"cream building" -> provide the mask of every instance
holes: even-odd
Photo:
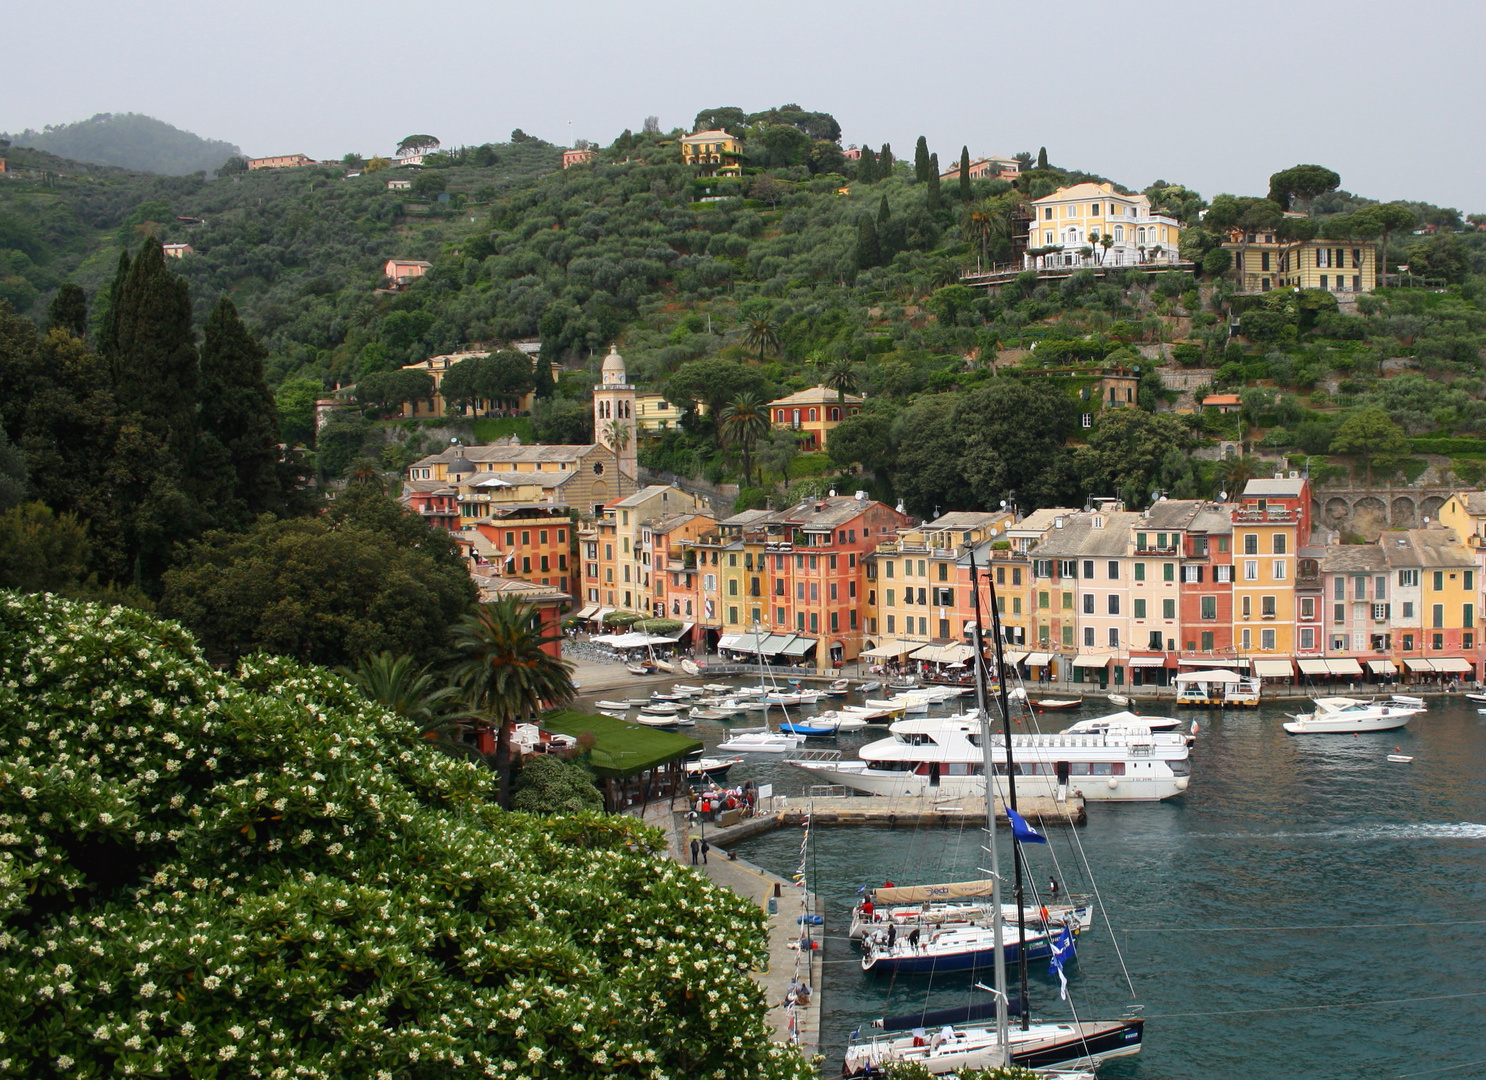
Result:
[[[1110,183],[1081,183],[1031,202],[1035,218],[1029,225],[1028,250],[1044,252],[1024,257],[1027,268],[1169,264],[1177,262],[1181,223],[1168,215],[1152,211],[1147,196],[1119,194]],[[1112,241],[1107,249],[1102,241],[1104,237]],[[1082,254],[1083,249],[1092,249],[1088,256]]]
[[[616,453],[619,471],[632,481],[637,475],[637,424],[635,412],[636,396],[635,387],[629,383],[624,361],[613,345],[603,361],[601,371],[601,382],[593,389],[594,437],[599,443]]]

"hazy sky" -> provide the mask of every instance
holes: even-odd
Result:
[[[0,96],[0,131],[68,122],[106,111],[146,113],[203,136],[235,142],[251,155],[303,152],[316,157],[391,151],[403,135],[427,131],[449,144],[503,141],[515,126],[561,144],[581,137],[606,142],[655,113],[665,129],[687,125],[704,106],[735,105],[751,111],[788,102],[836,115],[846,143],[891,144],[901,157],[923,133],[946,167],[966,143],[973,154],[1047,150],[1053,163],[1098,172],[1138,189],[1160,176],[1203,192],[1265,193],[1269,173],[1297,163],[1320,163],[1340,171],[1345,188],[1376,198],[1410,197],[1485,212],[1486,145],[1472,116],[1486,95],[1486,7],[1475,1],[1187,0],[1072,0],[885,3],[878,0],[749,0],[743,3],[462,0],[130,0],[51,0],[46,4],[7,5],[5,90]]]

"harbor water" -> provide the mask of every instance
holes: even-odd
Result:
[[[1486,719],[1459,697],[1437,698],[1402,731],[1355,736],[1289,736],[1281,707],[1229,713],[1183,710],[1175,714],[1199,721],[1192,786],[1184,796],[1159,804],[1090,803],[1086,827],[1048,830],[1050,844],[1028,846],[1029,876],[1045,892],[1050,874],[1069,892],[1100,891],[1106,915],[1078,942],[1078,959],[1069,969],[1070,1002],[1061,1002],[1045,961],[1031,966],[1032,1013],[1042,1019],[1115,1017],[1137,1003],[1148,1020],[1143,1054],[1104,1065],[1099,1075],[1150,1080],[1252,1080],[1258,1078],[1486,1077],[1486,980],[1481,972],[1486,933]],[[835,1075],[849,1034],[880,1016],[989,999],[971,985],[991,972],[894,979],[862,973],[846,930],[859,886],[973,879],[987,863],[975,822],[954,827],[822,827],[814,830],[806,879],[826,903],[822,1036],[825,1075]],[[744,842],[737,853],[787,878],[799,867],[799,830],[787,828]],[[752,779],[804,797],[808,778],[775,757],[759,754],[736,766],[727,783]],[[1080,713],[1036,717],[1041,731],[1114,709],[1093,699]],[[686,730],[713,749],[727,726],[703,722]],[[845,754],[886,732],[872,728],[837,740]],[[1009,849],[1002,838],[1001,866],[1010,871]],[[1412,763],[1387,762],[1397,747]]]

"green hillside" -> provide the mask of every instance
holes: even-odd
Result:
[[[1486,237],[1455,210],[1401,202],[1386,238],[1390,271],[1407,264],[1412,288],[1384,289],[1342,310],[1327,294],[1236,296],[1222,273],[1222,228],[1280,218],[1281,205],[1264,197],[1204,196],[1163,180],[1146,189],[1153,201],[1190,223],[1181,244],[1198,273],[1122,271],[1041,282],[1026,274],[994,296],[958,283],[963,271],[1008,260],[1020,203],[1094,175],[1026,156],[1018,181],[941,182],[926,146],[909,162],[876,151],[845,161],[826,116],[787,108],[756,114],[714,109],[697,119],[733,125],[747,137],[743,178],[707,181],[679,163],[679,132],[623,133],[589,165],[560,170],[560,149],[516,132],[511,142],[432,154],[425,169],[360,173],[330,166],[219,178],[43,173],[0,187],[0,296],[36,319],[61,281],[74,280],[95,296],[121,253],[149,235],[195,248],[170,268],[188,282],[198,320],[226,295],[268,350],[269,383],[302,398],[469,343],[536,337],[568,373],[532,418],[538,438],[589,438],[586,395],[600,352],[618,340],[635,381],[680,403],[707,403],[710,414],[640,448],[645,465],[760,488],[839,484],[795,466],[792,438],[719,425],[725,407],[824,382],[868,396],[867,413],[840,432],[835,464],[864,466],[875,489],[921,513],[1017,498],[1023,505],[1103,494],[1208,493],[1263,465],[1194,462],[1190,451],[1220,440],[1311,459],[1317,476],[1353,466],[1419,476],[1425,446],[1449,447],[1457,480],[1479,474],[1479,457],[1457,449],[1486,425],[1481,349],[1486,342]],[[1052,365],[1141,367],[1141,411],[1081,428],[1073,384],[1006,376]],[[1306,198],[1312,216],[1285,227],[1356,244],[1379,244],[1376,203],[1333,185]],[[422,445],[353,417],[321,434],[336,441],[333,473],[361,454],[393,469]],[[1198,387],[1241,391],[1242,414],[1172,416],[1160,370],[1195,369]],[[389,257],[427,259],[434,269],[403,292],[379,289]],[[1050,442],[1036,456],[1018,452],[1029,410]],[[388,190],[389,175],[412,179],[412,191]]]
[[[0,135],[15,146],[32,148],[77,161],[165,175],[186,175],[200,171],[209,172],[219,167],[230,157],[242,153],[237,146],[223,141],[206,139],[146,115],[100,113],[86,120],[64,125],[49,126],[39,132],[30,129],[11,135]]]

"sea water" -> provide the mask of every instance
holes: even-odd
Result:
[[[1436,700],[1403,731],[1357,736],[1288,736],[1281,707],[1229,713],[1183,710],[1178,715],[1199,720],[1191,790],[1159,805],[1090,803],[1087,824],[1075,830],[1048,828],[1049,844],[1027,846],[1028,876],[1045,893],[1050,874],[1067,893],[1099,891],[1104,909],[1069,968],[1070,1002],[1062,1002],[1045,961],[1031,965],[1033,1014],[1044,1019],[1113,1017],[1138,1004],[1148,1021],[1143,1054],[1102,1067],[1101,1076],[1169,1080],[1254,1080],[1260,1078],[1486,1077],[1486,719],[1453,698]],[[989,998],[971,986],[991,972],[897,979],[863,974],[846,930],[858,887],[976,878],[987,862],[974,821],[954,827],[822,826],[814,830],[806,861],[807,882],[826,902],[822,1043],[826,1075],[835,1075],[849,1034],[876,1017]],[[740,844],[739,854],[787,877],[799,868],[800,831],[791,827]],[[729,784],[750,778],[803,797],[810,780],[777,758],[759,755],[734,768]],[[1043,731],[1113,709],[1094,702],[1080,713],[1037,717]],[[837,740],[846,755],[886,732],[873,728]],[[688,729],[711,749],[725,734],[724,724]],[[1406,765],[1385,760],[1396,748],[1415,759]],[[1000,866],[1009,874],[1012,862],[1003,834]]]

